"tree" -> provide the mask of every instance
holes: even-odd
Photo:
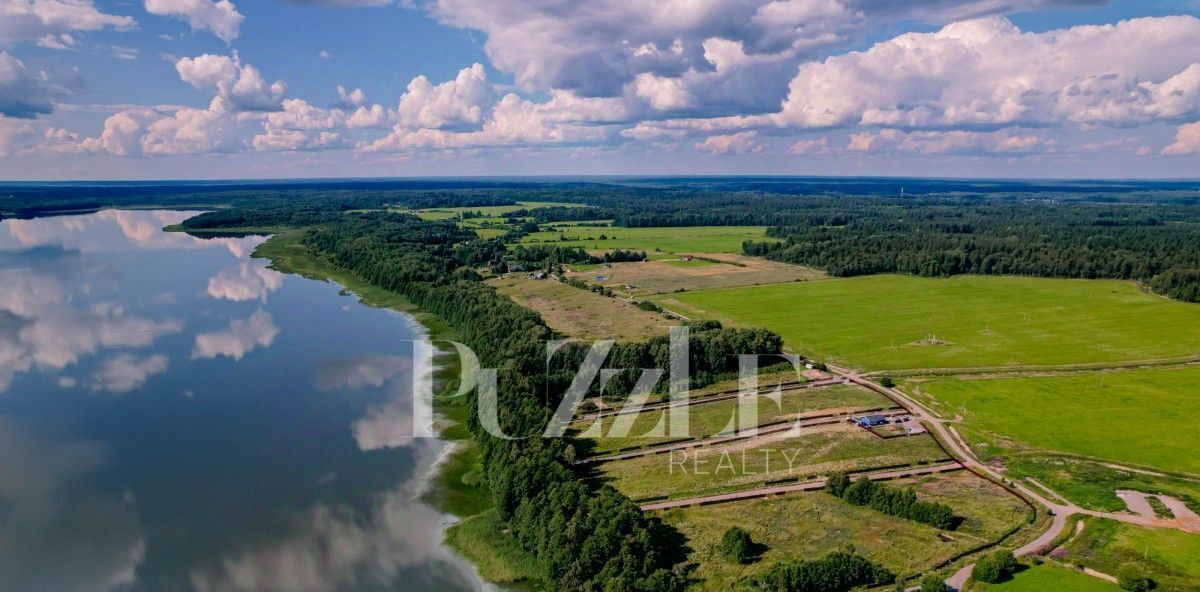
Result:
[[[869,504],[880,486],[864,475],[858,479],[853,481],[845,491],[844,498],[846,501],[854,505],[865,506]]]
[[[971,578],[976,581],[987,583],[995,583],[1000,582],[1001,578],[995,564],[990,557],[986,556],[978,559],[972,572]]]
[[[731,527],[724,533],[720,545],[720,550],[723,556],[736,563],[745,564],[752,562],[754,544],[748,533],[743,529],[739,527]]]
[[[896,386],[896,384],[893,379],[889,376],[884,376],[880,381],[881,386],[885,388],[892,388]]]
[[[829,476],[826,482],[826,490],[831,494],[839,498],[844,496],[851,483],[850,478],[845,472],[838,472]]]
[[[935,574],[929,574],[924,577],[921,582],[921,592],[949,592],[949,588],[941,577]]]
[[[1001,550],[979,559],[976,564],[971,579],[986,583],[998,583],[1006,580],[1014,573],[1018,565],[1011,551]]]
[[[1001,573],[1003,578],[1011,575],[1016,571],[1018,564],[1012,552],[1008,550],[999,550],[992,554],[992,559]]]

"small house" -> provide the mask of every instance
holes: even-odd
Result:
[[[888,419],[882,415],[870,415],[858,418],[857,423],[860,427],[869,428],[888,424]]]

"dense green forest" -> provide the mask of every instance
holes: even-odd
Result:
[[[1181,300],[1200,301],[1200,207],[1162,204],[1059,204],[993,201],[967,204],[947,200],[917,199],[909,201],[891,200],[857,203],[852,207],[816,208],[802,221],[769,228],[768,234],[782,242],[746,242],[743,252],[780,261],[817,266],[838,277],[896,272],[927,276],[945,276],[959,274],[1020,275],[1045,277],[1131,279],[1145,282],[1155,291]]]

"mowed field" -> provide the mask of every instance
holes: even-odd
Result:
[[[1200,356],[1200,305],[1172,301],[1140,291],[1132,282],[977,276],[940,278],[882,275],[663,295],[655,299],[660,305],[686,316],[726,320],[741,325],[766,327],[781,334],[789,346],[811,356],[867,370],[1076,365]]]
[[[870,509],[854,506],[823,492],[803,493],[723,504],[667,510],[654,514],[683,533],[691,550],[689,560],[700,564],[694,574],[700,581],[698,589],[718,591],[735,589],[738,580],[760,573],[778,561],[799,558],[815,558],[848,545],[896,573],[909,574],[926,569],[960,552],[996,538],[1009,529],[1022,523],[1026,516],[1026,508],[1021,502],[991,483],[963,472],[951,475],[893,482],[894,487],[914,487],[922,500],[941,502],[950,505],[963,520],[961,526],[946,539],[933,527],[885,515]],[[719,542],[724,532],[733,525],[746,529],[754,542],[767,546],[759,562],[739,566],[720,555]]]
[[[823,272],[807,267],[774,262],[759,258],[723,253],[691,253],[704,259],[684,260],[678,257],[640,262],[614,263],[611,267],[598,269],[592,266],[586,271],[576,271],[567,275],[617,288],[630,284],[636,287],[635,295],[673,292],[680,290],[696,290],[820,279],[826,277]],[[596,274],[605,275],[605,280],[597,282],[594,278]]]
[[[934,400],[939,412],[946,417],[961,415],[976,428],[1015,439],[1038,448],[1079,454],[1170,471],[1200,474],[1200,441],[1187,420],[1200,414],[1200,367],[1191,366],[1180,368],[1146,369],[1063,375],[977,379],[910,380],[910,390]]]
[[[550,327],[563,334],[574,338],[591,340],[608,339],[619,341],[641,341],[655,336],[668,334],[671,326],[678,323],[660,314],[640,309],[628,301],[608,297],[564,284],[552,279],[534,280],[520,273],[506,277],[490,279],[486,283],[520,304],[538,312]]]
[[[749,240],[770,240],[765,237],[766,226],[694,227],[649,227],[645,228],[561,226],[554,231],[543,231],[529,234],[520,241],[525,244],[536,243],[549,243],[566,247],[581,247],[588,250],[606,250],[623,249],[644,250],[652,258],[662,258],[670,254],[707,253],[742,253],[742,242]],[[608,237],[602,240],[601,235]]]
[[[1017,574],[1010,580],[1001,584],[991,585],[973,583],[967,587],[968,592],[981,592],[985,590],[991,592],[1120,592],[1121,588],[1114,584],[1077,572],[1064,568],[1043,565],[1029,568]]]

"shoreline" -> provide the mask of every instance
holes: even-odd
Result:
[[[491,498],[486,489],[466,483],[466,476],[473,471],[461,464],[474,464],[475,445],[459,412],[465,407],[454,405],[441,396],[448,375],[457,364],[457,353],[435,347],[434,364],[430,378],[434,389],[434,418],[440,445],[444,446],[422,476],[414,496],[449,518],[439,528],[442,546],[469,567],[480,582],[491,589],[498,590],[510,587],[511,583],[494,581],[485,574],[480,561],[450,542],[450,529],[467,519],[484,515],[491,509]],[[282,273],[335,284],[348,293],[353,294],[361,305],[405,314],[425,338],[433,341],[453,339],[453,330],[438,317],[422,309],[399,294],[368,284],[349,273],[337,269],[311,256],[298,244],[299,231],[275,231],[251,253],[251,257],[270,260],[270,268]]]

